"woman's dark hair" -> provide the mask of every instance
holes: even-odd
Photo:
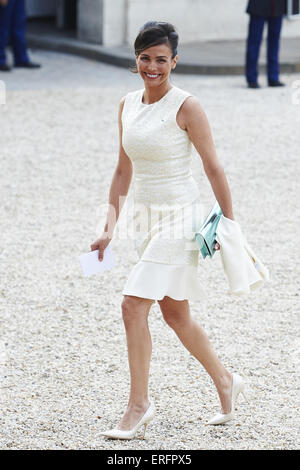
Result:
[[[140,30],[138,35],[135,40],[134,45],[135,53],[136,57],[143,51],[147,48],[162,44],[168,44],[172,52],[172,60],[177,54],[178,40],[179,38],[174,26],[172,24],[165,22],[150,21],[145,23]],[[137,72],[136,67],[132,67],[130,71]]]

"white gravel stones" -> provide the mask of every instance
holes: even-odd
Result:
[[[107,202],[109,187],[117,159],[117,113],[119,100],[128,91],[142,87],[140,79],[124,70],[68,56],[46,52],[37,54],[45,67],[39,72],[15,71],[7,78],[7,105],[0,107],[1,149],[1,259],[0,315],[1,428],[0,447],[6,449],[299,449],[297,434],[299,351],[298,327],[299,297],[299,245],[299,143],[300,105],[292,104],[292,84],[300,75],[282,76],[287,85],[284,89],[247,90],[243,77],[173,76],[173,83],[197,95],[209,118],[218,154],[224,166],[232,192],[234,212],[248,240],[269,268],[272,281],[248,297],[234,298],[227,294],[227,285],[218,256],[199,264],[199,275],[207,289],[209,298],[207,304],[191,303],[192,312],[206,330],[218,354],[230,370],[245,375],[249,403],[239,402],[236,421],[222,427],[208,427],[203,424],[220,406],[211,380],[202,367],[183,347],[172,330],[163,321],[157,304],[152,307],[149,322],[153,344],[150,384],[150,392],[156,403],[157,415],[148,428],[145,441],[136,439],[126,442],[104,440],[99,432],[118,423],[127,403],[129,380],[125,334],[121,318],[121,292],[130,268],[137,260],[132,240],[114,240],[112,245],[118,266],[112,271],[86,279],[81,276],[78,256],[90,249],[90,243],[96,239],[101,205]],[[194,170],[207,210],[215,199],[201,167],[200,156],[195,155]],[[50,79],[46,68],[51,68]]]

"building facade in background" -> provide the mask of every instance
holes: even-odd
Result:
[[[58,28],[72,29],[76,32],[78,39],[108,46],[116,46],[124,44],[132,44],[140,27],[147,21],[151,20],[166,21],[173,23],[178,31],[181,43],[187,43],[195,41],[246,39],[248,23],[248,16],[245,12],[249,0],[150,0],[99,0],[27,0],[27,7],[28,17],[54,17]],[[282,37],[300,37],[300,20],[286,20],[282,32]],[[300,0],[292,0],[294,11],[299,11],[300,5]]]

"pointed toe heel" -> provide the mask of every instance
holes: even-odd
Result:
[[[129,440],[134,438],[138,431],[141,426],[144,426],[143,435],[138,439],[145,439],[146,428],[150,421],[154,418],[155,412],[155,408],[153,403],[151,402],[148,408],[142,417],[138,422],[132,429],[128,430],[113,429],[99,433],[103,436],[112,439],[120,439]]]
[[[235,415],[235,407],[239,394],[241,393],[246,401],[248,400],[245,394],[245,384],[243,380],[240,376],[236,374],[232,374],[232,380],[231,403],[231,411],[225,414],[219,413],[212,417],[206,424],[209,425],[215,425],[224,424],[234,419]]]
[[[215,425],[224,424],[234,419],[234,414],[231,412],[227,414],[218,413],[205,424],[207,425]]]

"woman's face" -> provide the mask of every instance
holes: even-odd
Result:
[[[159,45],[150,47],[139,54],[136,58],[137,69],[141,76],[147,86],[155,87],[160,85],[164,82],[168,80],[171,70],[175,68],[178,58],[177,54],[172,60],[172,52],[170,47],[166,44]]]

